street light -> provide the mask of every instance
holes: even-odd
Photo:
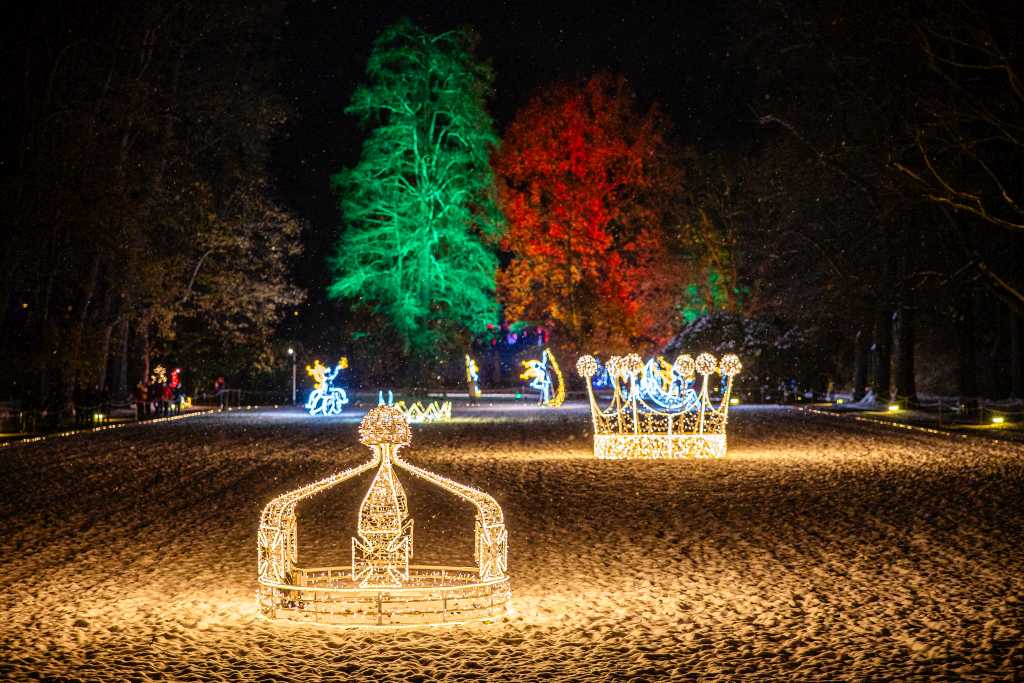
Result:
[[[292,357],[293,370],[292,377],[292,404],[295,405],[296,401],[296,356],[293,348],[289,347],[287,350],[288,355]]]

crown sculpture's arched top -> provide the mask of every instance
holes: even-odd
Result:
[[[719,362],[709,353],[699,354],[696,359],[687,354],[679,355],[671,365],[661,358],[643,362],[639,355],[632,353],[622,357],[614,356],[606,364],[610,379],[611,395],[606,407],[599,406],[592,381],[599,368],[598,360],[587,354],[577,360],[577,371],[586,381],[593,419],[595,456],[608,459],[646,458],[721,457],[726,454],[726,426],[733,380],[742,371],[742,364],[735,354],[725,354]],[[711,375],[717,372],[721,375],[721,392],[717,407],[710,397]]]
[[[506,612],[511,596],[507,566],[507,534],[500,507],[490,495],[418,467],[400,458],[398,450],[411,444],[412,436],[406,415],[394,406],[376,406],[363,419],[359,428],[360,442],[372,449],[373,457],[367,462],[273,499],[262,512],[258,537],[259,604],[262,615],[271,618],[349,625],[443,624],[497,618]],[[403,470],[450,493],[475,507],[475,566],[413,564],[413,527],[404,490],[395,470]],[[377,469],[359,508],[357,536],[351,539],[351,565],[336,567],[302,567],[298,561],[296,508],[300,502],[356,476]]]

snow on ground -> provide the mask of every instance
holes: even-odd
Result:
[[[339,678],[559,680],[690,677],[734,679],[1016,679],[1024,668],[1024,446],[917,434],[785,409],[742,407],[732,413],[729,457],[721,461],[603,462],[592,458],[589,417],[579,404],[566,411],[468,409],[459,403],[456,423],[416,427],[409,460],[487,490],[505,507],[515,612],[500,623],[442,628],[360,629],[269,623],[256,616],[255,532],[260,511],[269,498],[361,460],[369,454],[356,440],[356,414],[320,421],[286,410],[218,415],[11,447],[0,452],[0,577],[3,617],[0,621],[0,680],[43,676],[74,679],[261,680]],[[344,563],[367,475],[300,508],[300,563]],[[417,560],[471,559],[472,513],[404,476],[416,527]]]

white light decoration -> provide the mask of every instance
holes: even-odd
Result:
[[[586,380],[594,427],[594,452],[599,459],[707,458],[724,456],[726,452],[726,425],[733,379],[742,371],[742,364],[734,354],[726,354],[718,363],[711,354],[701,353],[696,360],[687,355],[679,356],[671,366],[672,379],[668,384],[683,387],[676,393],[665,390],[662,362],[645,364],[637,354],[610,358],[607,364],[612,386],[610,403],[603,409],[599,406],[592,385],[598,365],[592,356],[583,356],[577,362],[577,371]],[[716,407],[709,396],[710,376],[717,370],[723,376],[723,391]],[[699,392],[690,386],[697,374],[701,375]],[[648,386],[641,387],[646,377]]]
[[[258,534],[259,611],[266,618],[344,625],[382,626],[407,624],[438,625],[500,618],[510,608],[511,592],[507,567],[507,534],[501,509],[490,495],[413,465],[399,457],[399,449],[411,444],[411,431],[405,415],[394,406],[375,406],[360,423],[360,441],[373,451],[371,460],[273,499],[262,512]],[[476,509],[474,551],[475,566],[413,564],[413,523],[397,470],[402,470],[471,504]],[[297,505],[313,496],[375,468],[376,473],[360,505],[356,537],[352,538],[350,563],[344,566],[303,567],[298,564]]]
[[[550,349],[544,349],[540,359],[531,359],[522,361],[523,371],[520,376],[521,379],[530,381],[530,386],[540,392],[540,404],[549,407],[559,407],[565,400],[565,382],[557,362]]]
[[[451,401],[440,402],[435,400],[426,405],[418,401],[407,407],[404,399],[395,403],[393,392],[389,389],[386,402],[382,390],[378,393],[378,405],[385,405],[392,406],[403,412],[409,422],[414,424],[436,422],[446,422],[451,420],[452,408]]]
[[[316,417],[337,415],[341,413],[344,406],[349,402],[345,390],[340,387],[334,387],[333,383],[343,369],[348,367],[347,357],[342,357],[334,368],[330,369],[323,365],[319,360],[315,360],[313,366],[306,366],[306,373],[313,378],[315,385],[306,402],[305,408],[309,414]]]

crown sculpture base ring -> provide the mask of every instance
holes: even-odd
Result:
[[[500,618],[509,609],[511,593],[507,568],[507,534],[500,508],[492,496],[410,464],[399,457],[398,450],[412,442],[407,418],[396,408],[384,405],[370,410],[360,425],[360,441],[373,450],[372,460],[273,499],[263,511],[258,534],[259,608],[263,617],[328,624],[374,626],[407,625],[439,625]],[[419,565],[409,563],[413,556],[413,520],[409,517],[405,493],[396,475],[397,467],[475,506],[475,566]],[[357,537],[352,539],[351,565],[335,567],[303,567],[298,564],[296,507],[300,502],[376,467],[376,474],[360,506]]]
[[[637,354],[610,358],[607,364],[612,390],[610,401],[606,409],[599,406],[592,382],[598,367],[596,359],[588,355],[579,357],[576,370],[586,382],[593,420],[595,457],[608,459],[720,458],[726,454],[726,426],[733,380],[743,368],[737,356],[727,353],[719,362],[710,354],[702,353],[695,360],[688,355],[680,355],[672,366],[652,359],[645,365]],[[721,397],[716,407],[709,396],[710,375],[717,370],[723,377]],[[694,385],[697,374],[703,376],[698,390]]]

